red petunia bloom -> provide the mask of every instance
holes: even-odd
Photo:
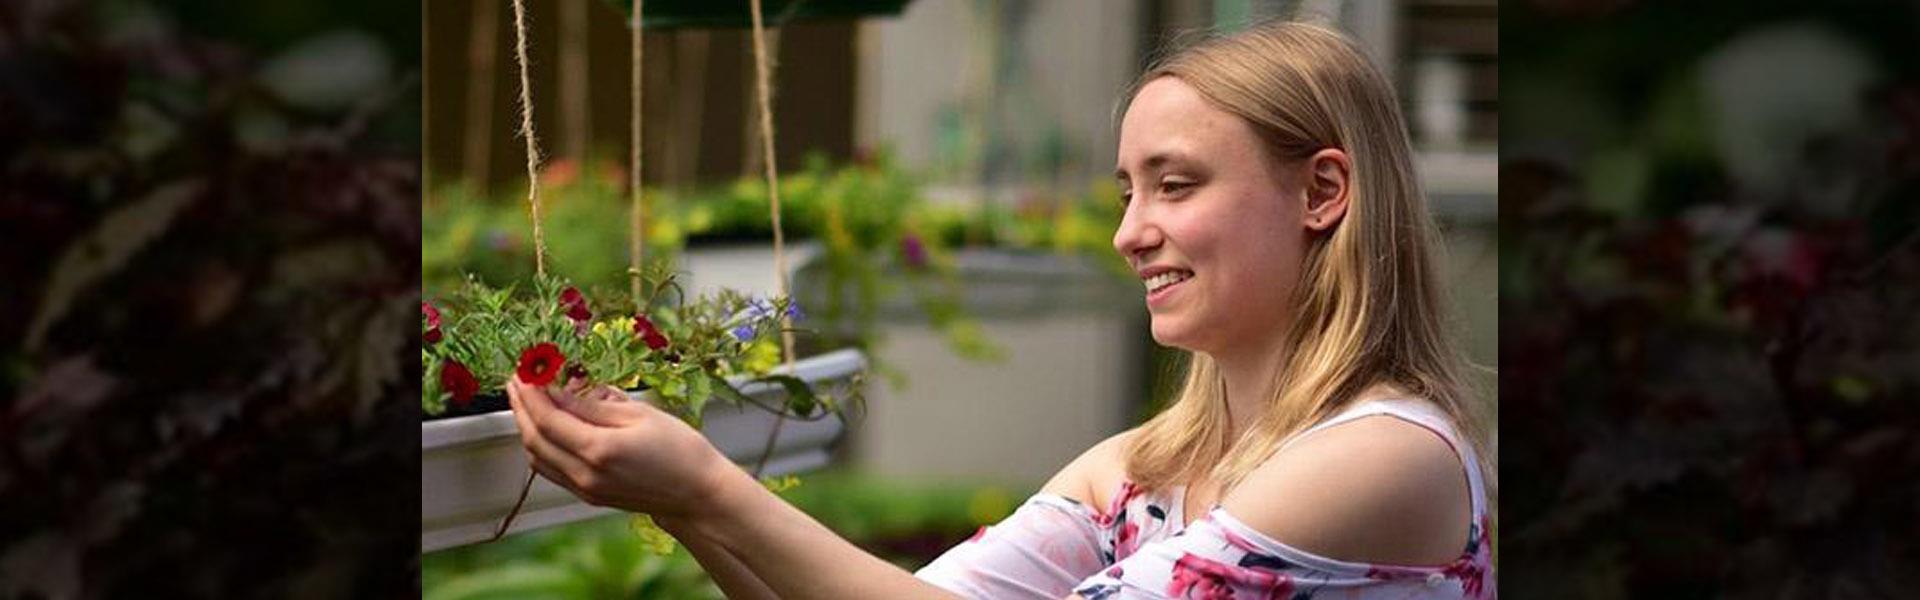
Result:
[[[440,374],[440,383],[442,388],[451,394],[453,403],[458,406],[467,406],[479,389],[478,383],[471,371],[463,364],[454,360],[448,360],[443,364]]]
[[[520,357],[517,368],[517,376],[524,382],[530,385],[543,386],[552,382],[564,369],[566,359],[555,344],[542,342],[524,350]]]
[[[567,317],[577,323],[591,319],[592,313],[588,308],[586,300],[582,293],[573,287],[568,287],[561,294],[560,303]]]
[[[427,331],[423,335],[424,341],[428,344],[434,344],[442,340],[441,323],[441,316],[438,310],[429,303],[422,301],[422,308],[428,327]]]
[[[669,345],[669,341],[649,319],[642,315],[635,315],[633,328],[635,335],[640,335],[649,348],[656,351],[664,349]]]

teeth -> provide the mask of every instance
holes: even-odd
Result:
[[[1192,273],[1185,271],[1169,271],[1146,279],[1143,282],[1149,292],[1183,281],[1191,277]]]

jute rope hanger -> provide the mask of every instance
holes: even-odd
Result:
[[[773,250],[778,294],[791,300],[789,278],[784,251],[784,239],[781,216],[771,103],[771,80],[767,56],[761,0],[751,0],[752,29],[756,74],[756,88],[758,99],[764,158],[763,162],[769,195],[769,210],[774,239]],[[793,372],[795,350],[791,319],[787,311],[780,314],[783,358],[788,371]],[[757,477],[762,474],[774,444],[785,422],[785,413],[777,415],[753,473]]]
[[[643,138],[642,134],[643,14],[644,0],[634,0],[631,18],[631,112],[629,281],[635,307],[642,307],[641,278],[644,250],[643,240],[645,217],[642,178]],[[771,103],[771,78],[766,47],[762,0],[750,0],[753,42],[764,170],[769,194],[769,212],[774,238],[773,252],[778,296],[791,298],[781,214]],[[536,275],[545,274],[545,250],[539,189],[538,170],[541,157],[534,129],[527,45],[525,0],[513,0],[515,15],[516,59],[519,72],[521,120],[519,133],[525,139],[529,211],[535,249]],[[791,316],[784,312],[780,316],[783,361],[790,373],[794,369],[795,355]],[[489,542],[502,538],[525,502],[535,475],[530,466],[528,477],[511,512],[505,517]],[[757,477],[762,473],[785,420],[785,413],[778,414],[753,473]]]
[[[543,276],[545,272],[545,250],[542,226],[542,215],[538,192],[538,168],[540,157],[533,126],[533,108],[528,69],[526,25],[526,15],[524,0],[512,0],[515,16],[516,62],[519,74],[521,119],[519,134],[525,139],[529,211],[535,250],[536,275]],[[530,464],[529,471],[514,505],[487,542],[497,541],[503,537],[524,505],[537,473]]]
[[[528,178],[528,199],[535,251],[536,273],[542,276],[545,272],[545,249],[542,225],[542,212],[539,198],[538,169],[541,157],[534,131],[533,118],[533,106],[529,78],[525,9],[524,0],[513,0],[515,15],[516,57],[518,68],[521,123],[519,132],[525,142],[526,166]]]

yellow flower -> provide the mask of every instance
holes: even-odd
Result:
[[[754,341],[749,348],[741,363],[741,367],[744,372],[754,374],[765,374],[781,362],[781,351],[779,345],[775,340],[775,336],[764,336]]]
[[[632,317],[618,317],[594,323],[592,327],[592,334],[599,336],[605,336],[628,332],[632,331],[633,321]]]

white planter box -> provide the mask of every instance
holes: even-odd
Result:
[[[487,540],[514,504],[530,467],[511,412],[493,413],[422,423],[422,552],[428,552]],[[753,407],[737,408],[716,403],[705,412],[702,432],[729,458],[750,468],[763,450],[776,417]],[[781,475],[819,468],[829,462],[828,446],[841,436],[845,425],[837,418],[808,422],[789,419],[782,427],[763,475]],[[537,478],[508,534],[614,513],[618,509],[590,506],[543,478]],[[796,361],[794,374],[809,383],[846,382],[865,368],[865,358],[857,351],[848,349]],[[773,384],[755,384],[742,388],[749,396],[780,406],[785,391]]]

